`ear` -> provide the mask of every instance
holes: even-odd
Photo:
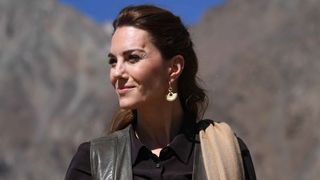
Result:
[[[177,55],[172,58],[171,58],[170,62],[169,73],[169,82],[172,83],[178,79],[178,78],[182,73],[184,66],[184,57],[181,55]]]

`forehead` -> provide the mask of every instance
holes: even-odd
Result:
[[[112,38],[110,52],[115,53],[120,53],[123,51],[130,49],[146,49],[154,47],[151,41],[151,37],[147,31],[130,26],[125,26],[123,27],[117,28]]]

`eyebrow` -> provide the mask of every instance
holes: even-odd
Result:
[[[144,52],[144,53],[146,52],[142,49],[128,49],[130,50],[123,51],[121,54],[124,56],[131,53],[135,51]],[[110,57],[117,57],[115,55],[110,52],[109,52],[107,56]]]

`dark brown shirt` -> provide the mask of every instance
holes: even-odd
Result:
[[[183,133],[178,134],[167,147],[164,147],[161,151],[159,157],[153,153],[136,138],[133,128],[130,129],[131,145],[132,168],[133,174],[133,180],[144,180],[149,179],[156,180],[160,180],[164,179],[169,180],[192,180],[193,160],[193,143],[187,139]],[[65,178],[67,180],[91,180],[90,155],[90,144],[91,143],[87,142],[80,145],[77,152],[73,158],[71,162]]]
[[[137,139],[132,129],[130,129],[131,142],[132,148],[131,154],[133,166],[133,176],[134,180],[143,180],[147,179],[160,180],[164,179],[167,180],[192,180],[193,162],[193,142],[189,141],[183,133],[178,134],[172,141],[169,145],[163,148],[160,153],[159,157],[151,152],[148,148],[141,143],[139,139]]]
[[[193,142],[189,140],[183,133],[178,134],[169,145],[161,150],[159,157],[154,154],[137,139],[132,128],[130,130],[132,152],[131,150],[133,178],[135,180],[143,180],[148,179],[159,180],[157,179],[173,180],[177,179],[182,180],[192,179],[193,159]],[[70,164],[65,177],[65,180],[91,180],[90,153],[90,143],[87,142],[80,145]],[[239,139],[240,146],[244,167],[246,180],[256,180],[254,169],[249,151],[241,139]]]

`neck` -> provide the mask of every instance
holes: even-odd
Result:
[[[168,145],[171,141],[176,135],[179,131],[182,123],[183,115],[183,111],[181,106],[179,100],[172,102],[165,102],[160,105],[154,105],[141,108],[137,109],[138,115],[137,120],[137,124],[135,129],[138,137],[142,143],[152,150],[156,149],[160,149]]]

